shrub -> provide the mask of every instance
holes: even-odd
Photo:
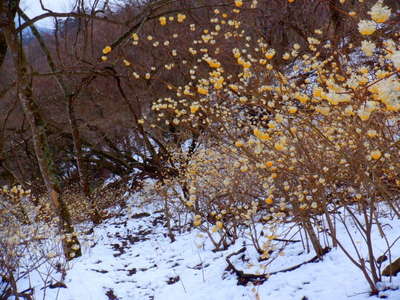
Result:
[[[179,170],[179,176],[168,182],[171,187],[182,186],[181,202],[194,216],[194,225],[209,233],[217,249],[225,248],[237,238],[240,227],[250,230],[254,246],[263,256],[270,251],[262,246],[254,224],[267,221],[268,227],[275,231],[277,224],[290,221],[301,227],[310,241],[317,255],[322,256],[325,252],[321,237],[327,234],[330,238],[329,246],[339,246],[350,260],[361,270],[373,293],[377,293],[381,277],[372,242],[373,226],[381,227],[379,221],[383,209],[400,218],[400,208],[398,199],[399,173],[398,120],[400,89],[399,77],[400,63],[400,50],[395,42],[399,37],[394,30],[399,24],[386,22],[392,11],[380,1],[370,8],[369,19],[359,19],[358,28],[360,35],[346,37],[341,45],[331,40],[321,40],[322,30],[316,28],[305,37],[307,46],[295,44],[281,53],[270,47],[262,33],[246,27],[240,17],[243,8],[256,10],[256,1],[252,2],[250,7],[240,1],[229,8],[213,9],[209,23],[203,26],[184,24],[193,33],[190,47],[179,52],[173,48],[172,63],[164,65],[168,71],[177,63],[175,57],[181,57],[178,70],[191,78],[183,84],[181,79],[165,81],[163,76],[152,76],[153,83],[168,88],[169,95],[155,100],[152,108],[159,123],[176,126],[182,130],[198,132],[206,141],[197,152],[183,159],[174,157]],[[363,237],[367,254],[358,251],[350,231],[348,231],[353,249],[351,252],[336,235],[336,223],[341,221],[346,228],[350,219]],[[348,18],[357,18],[356,12],[348,12]],[[134,80],[140,80],[139,71],[135,69]],[[138,33],[134,33],[135,44],[139,44]],[[162,16],[161,25],[168,26]],[[220,234],[218,241],[212,231]]]

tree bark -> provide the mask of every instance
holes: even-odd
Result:
[[[324,250],[320,243],[319,239],[314,230],[310,221],[308,220],[304,220],[303,222],[303,226],[308,235],[312,245],[315,252],[318,257],[322,257],[324,253]]]
[[[68,260],[81,255],[81,251],[79,242],[73,228],[70,214],[67,205],[63,200],[60,185],[56,176],[54,163],[46,134],[46,125],[40,114],[38,106],[34,99],[32,88],[32,71],[25,57],[21,42],[19,41],[19,37],[16,31],[14,20],[11,18],[7,18],[9,14],[6,9],[15,5],[19,1],[4,1],[0,11],[0,16],[1,20],[8,20],[7,24],[2,21],[1,25],[8,48],[11,54],[17,77],[17,95],[30,126],[32,133],[32,138],[36,156],[42,177],[48,192],[49,198],[59,219],[59,228],[60,232],[63,236],[63,246],[65,255]]]

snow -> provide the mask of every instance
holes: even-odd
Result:
[[[369,287],[361,273],[339,249],[333,249],[323,257],[323,261],[305,264],[295,270],[272,275],[261,285],[256,286],[250,285],[246,286],[238,285],[236,275],[226,270],[227,264],[225,258],[230,254],[249,244],[249,239],[244,236],[225,251],[213,252],[213,246],[207,237],[196,229],[189,232],[176,233],[176,241],[171,243],[167,235],[167,229],[163,227],[162,214],[154,211],[154,207],[145,209],[136,207],[130,210],[124,210],[116,216],[96,227],[90,238],[94,245],[86,244],[83,256],[72,261],[68,266],[67,274],[64,283],[68,287],[42,290],[43,282],[32,275],[30,279],[35,288],[36,299],[42,299],[45,290],[47,299],[70,300],[107,300],[111,299],[130,300],[134,299],[181,300],[231,300],[254,299],[307,300],[378,299],[369,295]],[[284,269],[306,261],[313,257],[314,253],[305,253],[300,242],[287,244],[283,256],[279,256],[267,267],[267,273]],[[237,268],[248,273],[253,273],[260,269],[256,259],[255,251],[249,245],[246,255],[251,261],[241,261],[240,255],[234,256],[230,259]],[[383,285],[392,288],[381,292],[380,296],[390,300],[400,300],[400,275],[388,282],[388,277]],[[384,219],[389,241],[393,241],[399,234],[400,220]],[[376,232],[375,237],[376,255],[381,255],[385,249],[385,243]],[[344,245],[349,245],[344,227],[338,225],[339,236]],[[397,243],[392,250],[393,259],[400,256],[400,248]],[[352,224],[347,224],[354,231],[356,243],[359,238]],[[360,243],[358,251],[364,251]],[[149,214],[137,215],[145,212]]]

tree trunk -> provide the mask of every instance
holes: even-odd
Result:
[[[87,179],[87,175],[86,168],[82,152],[82,148],[79,130],[75,114],[73,103],[73,96],[68,99],[67,111],[73,139],[74,151],[76,158],[77,165],[81,189],[85,196],[88,197],[90,193],[89,185]]]
[[[32,76],[30,67],[25,58],[22,46],[18,38],[13,19],[9,18],[7,25],[3,27],[4,34],[8,48],[11,53],[14,65],[17,75],[17,90],[18,97],[32,131],[32,138],[36,156],[43,180],[46,186],[49,196],[59,220],[59,225],[60,233],[64,236],[63,241],[64,252],[67,259],[82,255],[79,242],[73,228],[69,211],[61,196],[61,191],[59,183],[55,174],[54,164],[46,133],[46,126],[39,112],[39,108],[34,99],[32,88]],[[1,17],[4,21],[7,11],[1,10]],[[8,6],[4,5],[3,9]]]
[[[74,107],[74,96],[72,95],[67,98],[67,111],[73,139],[74,151],[76,158],[77,166],[79,177],[81,190],[90,203],[90,217],[93,223],[96,225],[100,224],[101,220],[101,215],[99,211],[94,202],[95,200],[91,195],[88,181],[87,166],[85,163],[82,151],[82,145],[76,117]]]
[[[0,31],[0,67],[1,67],[4,61],[7,51],[7,46],[4,35],[2,31]]]
[[[308,220],[304,220],[303,223],[303,227],[307,233],[311,242],[312,245],[315,252],[318,257],[322,257],[324,253],[323,247],[321,245],[317,235],[316,234],[310,221]]]
[[[88,85],[94,78],[94,76],[89,77],[86,81],[82,81],[82,83],[74,93],[68,86],[67,81],[63,79],[63,75],[57,73],[57,69],[50,52],[45,43],[40,33],[33,24],[29,27],[37,40],[46,58],[51,71],[56,75],[53,76],[63,92],[65,99],[68,118],[70,125],[74,150],[77,166],[81,191],[89,201],[91,206],[90,217],[94,224],[99,224],[101,220],[101,215],[90,197],[90,190],[88,180],[88,174],[82,151],[82,145],[76,117],[74,107],[74,102],[82,89]],[[24,12],[19,9],[19,13],[26,23],[31,20],[29,18]]]

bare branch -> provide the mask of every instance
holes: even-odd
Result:
[[[118,25],[123,25],[123,23],[113,20],[109,19],[106,17],[101,17],[94,15],[90,15],[82,13],[73,13],[75,12],[61,13],[52,12],[50,13],[45,13],[40,15],[33,18],[29,21],[23,24],[15,30],[18,32],[22,31],[33,24],[43,19],[51,17],[56,18],[66,18],[70,17],[75,18],[90,18],[96,20],[105,22]]]

